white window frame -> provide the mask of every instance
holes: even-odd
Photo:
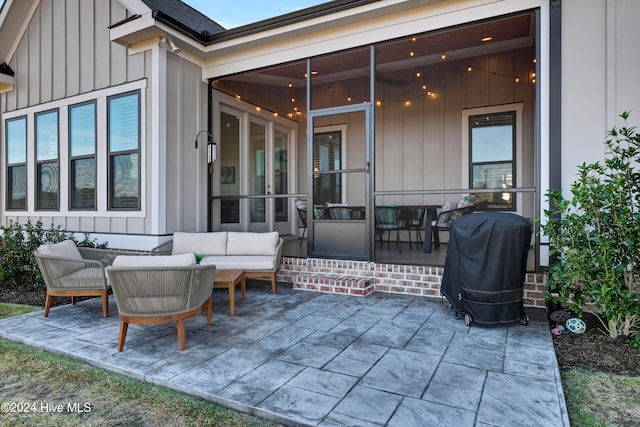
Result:
[[[36,210],[35,198],[36,190],[34,179],[28,179],[27,210],[8,210],[3,206],[3,215],[12,217],[19,216],[66,216],[100,218],[120,217],[137,218],[146,218],[146,111],[145,103],[147,86],[147,78],[38,105],[8,112],[3,114],[2,132],[4,133],[5,121],[22,116],[27,117],[27,177],[35,177],[36,169],[34,124],[35,114],[58,108],[59,114],[59,156],[60,182],[70,183],[68,117],[69,106],[95,100],[97,117],[96,166],[97,177],[96,182],[97,203],[96,210],[69,210],[69,190],[68,185],[60,188],[59,201],[59,209],[55,211]],[[108,210],[107,200],[108,188],[107,116],[108,100],[110,96],[136,91],[140,90],[140,190],[140,210]],[[6,159],[6,144],[2,144],[2,157]]]
[[[524,104],[520,102],[518,103],[504,104],[493,106],[466,109],[462,110],[462,121],[461,160],[462,180],[463,186],[469,187],[471,158],[470,155],[470,140],[469,117],[478,115],[511,112],[515,111],[516,122],[515,123],[515,151],[513,159],[515,171],[515,184],[514,189],[520,187],[523,180],[523,160],[522,156],[523,132],[523,112]],[[521,210],[523,204],[522,193],[515,193],[515,198],[516,208],[515,213],[522,214]]]

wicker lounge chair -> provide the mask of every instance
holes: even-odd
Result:
[[[102,300],[103,317],[108,317],[108,295],[112,293],[105,272],[104,267],[118,255],[132,252],[115,250],[76,247],[75,243],[71,239],[59,243],[42,245],[33,253],[45,282],[47,293],[44,313],[44,317],[48,317],[53,296],[71,297],[72,304],[76,304],[76,296],[100,296]]]
[[[179,348],[183,351],[186,347],[186,339],[185,320],[195,316],[205,310],[207,315],[207,322],[211,323],[212,310],[211,303],[212,288],[216,270],[215,265],[195,265],[195,258],[193,254],[182,254],[182,255],[138,257],[117,257],[112,266],[106,269],[114,294],[119,313],[120,325],[118,344],[118,352],[123,350],[129,323],[142,324],[156,324],[176,322]]]

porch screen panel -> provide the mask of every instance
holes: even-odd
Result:
[[[311,59],[311,109],[318,109],[370,102],[370,52],[369,47],[366,47],[323,56]]]
[[[265,126],[252,122],[250,124],[250,171],[249,175],[250,179],[250,195],[265,195],[265,165],[266,161],[265,156],[266,131]],[[265,209],[265,199],[250,199],[251,222],[266,222]]]
[[[116,210],[140,210],[140,108],[139,91],[109,98],[108,105],[108,120],[109,170],[109,208]]]
[[[94,102],[69,107],[70,169],[71,188],[70,195],[70,209],[96,210],[96,110]]]
[[[229,196],[238,195],[240,190],[239,172],[240,160],[240,121],[238,116],[221,111],[221,139],[219,155],[220,167],[220,195],[225,196]],[[225,224],[236,223],[240,223],[240,203],[239,199],[223,199],[221,202],[221,223]]]
[[[498,189],[513,188],[515,184],[514,156],[515,148],[515,112],[508,112],[474,116],[469,117],[470,135],[470,150],[471,156],[470,187],[476,189]],[[515,210],[515,203],[512,193],[495,192],[489,193],[476,194],[476,205],[478,209],[497,210]]]
[[[27,185],[26,164],[26,153],[27,141],[26,128],[27,124],[26,117],[22,117],[6,121],[5,129],[6,141],[7,165],[7,186],[6,191],[7,197],[6,204],[6,208],[10,210],[26,210],[26,204]]]
[[[274,133],[274,194],[288,194],[288,133],[277,130]],[[277,222],[284,222],[288,221],[288,199],[283,199],[279,198],[275,200],[275,214]]]
[[[36,179],[37,197],[36,201],[37,209],[44,210],[58,210],[59,200],[59,174],[58,143],[59,138],[58,125],[58,110],[36,114],[35,119],[36,155]]]

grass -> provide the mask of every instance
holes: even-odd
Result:
[[[583,369],[568,369],[560,371],[570,420],[572,427],[636,426],[640,424],[640,377],[633,377],[596,372]]]
[[[200,399],[94,367],[74,359],[50,353],[0,337],[0,403],[11,402],[18,404],[27,403],[27,407],[31,412],[6,412],[4,405],[0,413],[0,425],[5,426],[162,426],[227,426],[231,427],[252,426],[276,426],[276,424],[248,415],[239,413]],[[0,318],[42,309],[33,307],[0,304]]]
[[[36,307],[23,305],[2,303],[0,306],[0,319],[13,316],[19,315],[38,310],[42,310],[42,307]]]

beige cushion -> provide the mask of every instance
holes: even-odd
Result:
[[[173,243],[172,254],[176,254],[195,253],[207,255],[225,255],[227,243],[227,231],[223,232],[212,232],[200,233],[178,232],[174,233],[173,238]]]
[[[66,240],[60,243],[52,244],[44,244],[39,247],[38,250],[39,253],[46,256],[52,256],[62,258],[76,259],[83,260],[82,256],[77,248],[75,243],[71,240]]]
[[[239,269],[247,271],[270,271],[274,270],[275,256],[212,256],[206,258],[201,261],[200,265],[206,265],[214,264],[218,270]]]
[[[226,255],[246,255],[271,256],[275,255],[277,245],[279,237],[279,233],[276,231],[264,233],[238,232],[228,232]]]
[[[113,267],[132,267],[136,268],[141,267],[178,267],[191,266],[196,264],[194,253],[186,253],[186,254],[159,256],[133,256],[121,255],[116,257],[113,263]]]

